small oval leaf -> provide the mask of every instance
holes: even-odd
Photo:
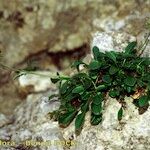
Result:
[[[100,115],[102,111],[102,107],[100,103],[100,105],[96,105],[93,103],[92,102],[91,107],[92,113],[96,115]]]
[[[118,120],[120,121],[122,119],[123,113],[123,108],[121,107],[118,112]]]
[[[106,83],[111,83],[112,79],[109,75],[104,75],[102,78],[102,80]]]
[[[114,61],[116,64],[116,53],[113,51],[106,51],[105,53],[107,57]]]
[[[91,124],[94,125],[98,125],[102,120],[102,114],[98,115],[91,114]]]
[[[101,63],[95,60],[93,61],[89,64],[89,69],[94,70],[99,69],[101,67]]]
[[[65,128],[66,127],[70,124],[76,115],[77,113],[77,111],[71,111],[73,112],[68,112],[59,116],[58,121],[60,126]]]
[[[149,102],[148,96],[144,96],[140,97],[138,101],[139,107],[143,107],[147,105],[148,105],[148,100]]]
[[[118,72],[118,68],[114,67],[116,66],[111,66],[109,70],[109,74],[112,75],[113,75]]]
[[[96,94],[93,98],[93,103],[96,105],[100,105],[98,104],[102,103],[103,98],[102,94]]]
[[[134,41],[132,43],[131,41],[125,49],[125,53],[128,54],[132,54],[135,47],[136,47],[137,43],[138,42]]]
[[[85,118],[85,112],[80,113],[82,114],[77,115],[75,122],[75,130],[77,135],[80,134],[81,131],[84,124]]]
[[[78,86],[72,90],[72,93],[80,93],[84,91],[84,87],[81,85],[79,86]]]
[[[124,81],[125,84],[129,86],[134,86],[136,83],[136,78],[132,77],[130,77],[128,76]]]

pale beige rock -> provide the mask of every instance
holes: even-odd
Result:
[[[46,97],[41,94],[33,95],[33,94],[28,96],[27,100],[19,106],[16,109],[12,117],[13,121],[8,124],[4,123],[0,130],[0,140],[10,140],[19,143],[15,146],[14,150],[16,150],[18,146],[24,148],[32,141],[32,148],[35,150],[38,148],[33,146],[34,142],[41,140],[46,142],[51,142],[51,145],[45,147],[40,145],[39,149],[44,150],[60,150],[64,148],[67,150],[70,148],[72,150],[99,150],[100,147],[103,150],[107,149],[116,150],[123,150],[121,149],[129,150],[133,149],[138,150],[145,149],[149,149],[150,141],[150,129],[149,125],[150,121],[150,108],[142,115],[138,115],[138,111],[132,102],[131,98],[126,97],[125,100],[127,102],[127,106],[124,111],[123,120],[119,123],[117,119],[117,113],[121,106],[115,99],[108,98],[103,111],[103,119],[102,123],[96,126],[91,126],[90,121],[90,112],[87,113],[84,126],[82,131],[80,135],[76,137],[75,132],[74,121],[66,129],[59,128],[58,123],[50,119],[48,113],[53,111],[59,108],[60,103],[56,97],[49,102],[48,97]],[[67,141],[72,140],[72,146],[61,144],[59,146],[54,142]],[[58,93],[55,91],[50,91],[49,94]],[[5,150],[12,147],[8,146],[2,149]],[[21,145],[22,142],[26,142],[26,145]]]
[[[129,42],[136,41],[136,38],[135,37],[130,35],[130,34],[118,32],[96,32],[93,36],[93,40],[91,44],[91,47],[97,46],[101,52],[110,51],[115,51],[119,52],[124,51],[125,47],[127,46]]]
[[[45,97],[40,94],[36,94],[38,95],[29,95],[26,101],[16,108],[16,109],[12,117],[14,121],[9,124],[8,125],[3,123],[3,127],[0,127],[0,139],[4,141],[8,140],[9,141],[15,142],[17,144],[14,146],[1,146],[1,148],[5,150],[8,149],[15,147],[14,149],[17,150],[17,147],[23,148],[27,148],[27,146],[31,146],[30,147],[35,150],[39,148],[38,147],[42,150],[62,150],[64,145],[60,145],[54,143],[57,141],[64,141],[63,137],[60,130],[58,126],[58,122],[53,122],[50,118],[48,114],[48,113],[53,111],[59,108],[60,104],[58,100],[59,99],[53,98],[50,102],[48,98],[49,97]],[[52,91],[48,94],[56,93],[56,91]],[[35,142],[40,142],[42,143],[37,143]]]
[[[15,65],[21,62],[26,58],[32,54],[35,54],[43,50],[47,50],[48,52],[52,52],[69,51],[88,43],[91,38],[91,33],[92,33],[98,30],[101,31],[116,31],[120,30],[137,35],[143,31],[145,21],[148,16],[149,18],[150,0],[130,1],[118,0],[114,1],[110,0],[109,1],[101,0],[72,0],[68,1],[50,0],[40,0],[32,1],[28,0],[18,1],[13,0],[10,2],[9,0],[5,0],[0,2],[0,10],[1,14],[0,23],[0,45],[1,49],[4,53],[4,63],[11,66]]]

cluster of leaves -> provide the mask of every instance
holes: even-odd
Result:
[[[53,83],[59,82],[59,97],[61,101],[61,105],[58,111],[54,112],[55,119],[57,119],[61,127],[66,127],[75,119],[75,129],[78,135],[81,131],[85,120],[85,116],[88,111],[92,112],[91,113],[91,119],[90,121],[92,125],[98,125],[102,120],[102,113],[105,108],[104,103],[106,99],[106,94],[115,99],[121,104],[121,108],[118,111],[118,120],[122,119],[124,107],[124,100],[125,96],[129,96],[134,94],[139,90],[144,89],[144,91],[139,98],[134,101],[135,106],[139,107],[149,106],[150,94],[150,59],[147,57],[141,57],[137,55],[136,47],[137,43],[132,41],[125,49],[123,52],[119,52],[109,51],[102,53],[97,47],[93,47],[93,51],[94,59],[88,64],[83,63],[85,62],[80,61],[76,61],[72,66],[77,68],[78,72],[74,75],[70,77],[65,78],[61,78],[58,73],[58,78],[53,78],[51,79]],[[79,69],[82,64],[85,68],[84,72],[79,70]]]

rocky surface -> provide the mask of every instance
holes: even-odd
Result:
[[[150,16],[150,1],[148,0],[89,0],[69,0],[69,2],[65,0],[37,0],[33,1],[27,0],[6,0],[0,2],[0,50],[3,54],[3,63],[12,67],[21,67],[29,61],[29,63],[36,63],[40,70],[44,71],[49,75],[48,71],[55,72],[63,68],[67,68],[70,64],[71,59],[78,59],[86,55],[89,49],[90,42],[94,38],[91,47],[95,45],[99,47],[101,51],[109,50],[114,50],[119,51],[124,49],[128,42],[137,39],[140,44],[147,32],[145,28],[145,23]],[[35,150],[52,150],[59,149],[86,150],[90,149],[97,150],[103,150],[107,149],[112,150],[132,150],[130,149],[141,150],[150,149],[150,143],[149,139],[150,131],[148,124],[150,124],[149,115],[150,110],[139,116],[137,111],[131,103],[131,99],[127,98],[130,107],[125,111],[124,118],[120,124],[117,120],[116,114],[120,106],[115,100],[108,101],[104,115],[103,122],[100,126],[92,127],[89,123],[90,114],[87,114],[86,121],[82,133],[78,138],[74,134],[74,126],[73,122],[67,129],[60,129],[57,122],[50,120],[48,112],[58,108],[59,104],[59,100],[48,101],[48,97],[51,93],[55,93],[55,87],[51,85],[48,78],[40,78],[31,75],[21,77],[18,82],[10,80],[10,72],[0,71],[0,112],[5,113],[0,115],[0,149],[5,150],[18,150],[22,149]],[[25,145],[27,140],[40,141],[45,141],[49,140],[49,146],[30,146]],[[7,141],[13,141],[17,144],[12,143],[8,146],[2,146],[2,140]],[[150,55],[149,44],[145,50],[143,55]],[[88,63],[91,58],[91,53],[83,59]],[[68,69],[63,72],[68,75],[72,72]],[[50,91],[48,94],[43,91]],[[16,109],[15,106],[21,103]],[[8,113],[9,117],[4,115]]]
[[[74,150],[80,149],[83,150],[106,150],[104,149],[113,150],[129,150],[133,149],[138,150],[143,150],[150,149],[150,129],[149,124],[150,120],[149,117],[150,113],[150,109],[144,114],[140,116],[139,117],[138,111],[132,103],[132,99],[130,98],[126,98],[127,106],[128,104],[127,108],[124,113],[123,120],[119,123],[117,119],[117,113],[120,107],[120,105],[116,100],[112,99],[109,98],[106,105],[106,109],[104,110],[103,123],[99,125],[94,127],[90,125],[89,121],[90,119],[90,113],[87,114],[87,116],[83,130],[80,136],[76,137],[74,136],[74,140],[78,141],[77,142],[77,145],[71,148]],[[69,126],[69,127],[62,131],[65,138],[66,139],[67,139],[72,135],[74,135],[74,127],[74,123]]]
[[[125,32],[96,32],[93,36],[93,40],[91,44],[91,47],[96,46],[100,49],[99,50],[103,52],[108,51],[115,51],[119,52],[124,51],[125,47],[127,46],[129,42],[137,41],[137,49],[139,54],[140,54],[142,50],[140,49],[142,48],[140,48],[148,37],[148,43],[147,43],[141,56],[148,57],[150,57],[150,50],[149,52],[150,46],[150,34],[149,36],[148,32],[145,32],[137,36],[138,37],[132,36],[132,35]]]
[[[2,142],[10,141],[11,145],[5,144],[1,143],[1,149],[17,149],[21,148],[28,149],[33,149],[33,147],[38,150],[38,144],[34,142],[40,141],[38,142],[47,141],[47,144],[50,150],[58,149],[58,150],[62,149],[62,145],[57,145],[56,149],[54,143],[52,146],[50,142],[61,141],[63,140],[63,138],[58,127],[58,123],[56,122],[51,121],[48,115],[49,112],[53,111],[59,107],[59,103],[58,100],[54,99],[51,101],[48,100],[48,97],[44,97],[44,96],[40,94],[38,95],[29,95],[26,101],[19,106],[11,117],[11,122],[6,126],[7,125],[3,123],[3,127],[1,127],[0,132],[0,138]],[[4,123],[6,119],[1,114],[0,118]],[[44,142],[43,142],[43,146],[42,144],[41,149],[46,149],[44,146]],[[52,90],[49,94],[54,93],[56,92]],[[31,146],[30,144],[31,141]]]
[[[74,124],[74,120],[67,128],[63,129],[59,127],[58,122],[50,119],[49,113],[59,108],[60,103],[57,97],[55,97],[51,100],[47,99],[51,94],[55,94],[58,92],[55,87],[51,85],[47,93],[39,94],[29,94],[26,100],[20,105],[16,108],[13,114],[8,117],[2,114],[0,116],[0,145],[2,150],[17,150],[21,149],[34,150],[69,150],[67,149],[76,150],[118,150],[146,150],[150,149],[150,108],[143,114],[139,116],[138,110],[132,102],[132,98],[126,97],[125,99],[127,106],[124,112],[123,119],[119,122],[117,119],[117,113],[121,106],[115,99],[108,98],[105,105],[105,109],[103,111],[103,119],[102,123],[97,126],[90,126],[90,113],[88,112],[86,116],[85,123],[82,131],[80,135],[76,136],[74,131],[75,129]],[[92,44],[97,46],[104,51],[108,50],[109,51],[115,48],[115,49],[119,51],[123,49],[130,40],[134,40],[133,36],[123,33],[106,33],[102,32],[100,33],[96,33]],[[47,82],[47,80],[39,78],[35,78],[35,80],[31,80],[33,76],[26,76],[19,79],[20,86],[27,86],[33,84],[35,90],[47,89],[47,84],[42,84]],[[90,55],[84,60],[89,62]],[[105,50],[105,40],[108,44]],[[104,43],[104,45],[99,45],[99,43]],[[123,39],[126,39],[123,43]],[[117,42],[118,44],[120,47],[117,46]],[[100,38],[103,36],[104,38]]]
[[[101,31],[118,31],[118,30],[137,35],[143,31],[144,26],[146,19],[150,17],[149,11],[150,9],[150,0],[139,0],[135,1],[125,0],[114,0],[116,1],[108,0],[109,1],[101,0],[72,0],[68,1],[64,0],[63,1],[55,0],[38,0],[34,1],[26,0],[17,0],[8,1],[10,0],[0,1],[0,49],[4,54],[4,62],[8,65],[12,66],[17,64],[21,62],[31,55],[40,52],[58,52],[71,51],[88,43],[91,38],[91,33],[92,33],[98,30]]]
[[[5,0],[0,2],[0,50],[3,54],[3,62],[4,64],[12,67],[21,68],[28,63],[32,63],[38,66],[39,70],[45,70],[56,71],[56,68],[60,70],[69,66],[72,60],[79,59],[90,51],[89,44],[92,38],[92,34],[98,31],[102,31],[106,32],[113,31],[119,31],[131,34],[135,36],[142,35],[140,41],[145,31],[145,23],[150,16],[149,12],[150,8],[150,1],[148,0],[98,0],[68,0],[70,1],[62,0],[63,1],[55,0],[36,0],[32,1],[28,0]],[[16,105],[21,102],[26,95],[26,89],[21,89],[17,86],[13,86],[14,82],[10,79],[9,72],[1,71],[0,74],[0,104],[1,102],[0,111],[6,114],[10,114]],[[24,94],[19,94],[21,90]],[[6,103],[5,99],[6,99],[10,102]],[[32,87],[30,86],[30,88],[32,93]],[[13,89],[12,92],[8,89]],[[5,109],[6,107],[10,109]]]
[[[114,99],[108,98],[105,109],[103,112],[103,121],[100,125],[96,126],[91,126],[89,121],[90,119],[90,113],[87,113],[86,120],[82,131],[80,136],[75,136],[74,129],[74,122],[72,122],[70,126],[65,129],[59,128],[58,122],[50,120],[49,113],[57,109],[60,105],[59,100],[55,98],[49,101],[47,96],[44,96],[40,94],[36,95],[32,95],[34,94],[28,96],[27,100],[17,107],[13,115],[8,120],[4,115],[0,115],[1,124],[0,125],[0,131],[1,149],[4,150],[8,149],[17,150],[22,148],[30,150],[59,150],[64,149],[79,150],[103,150],[107,149],[112,150],[132,150],[130,149],[139,150],[143,150],[150,149],[150,129],[149,125],[150,121],[150,108],[142,115],[138,115],[138,111],[132,103],[132,98],[127,98],[125,99],[127,103],[127,108],[125,109],[123,118],[121,122],[118,122],[117,117],[118,110],[122,106]],[[4,145],[3,141],[11,142],[11,145]],[[51,89],[51,93],[50,91],[49,94],[56,93],[56,91]]]
[[[116,51],[118,52],[123,51],[128,44],[129,42],[136,41],[136,37],[132,36],[131,35],[124,32],[120,33],[122,32],[98,32],[93,35],[93,40],[91,45],[92,45],[91,47],[97,46],[99,49],[99,50],[103,52],[108,51]]]

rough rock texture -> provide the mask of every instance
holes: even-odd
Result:
[[[97,126],[91,126],[89,122],[90,118],[90,113],[87,114],[86,120],[81,134],[78,138],[74,136],[74,140],[78,141],[77,142],[77,145],[73,147],[72,146],[72,150],[79,150],[77,149],[86,150],[106,150],[104,149],[113,150],[132,150],[130,149],[139,150],[143,150],[150,149],[150,129],[149,125],[150,121],[150,109],[145,113],[143,115],[139,116],[138,111],[132,103],[132,99],[131,98],[127,98],[125,99],[127,103],[127,109],[125,110],[123,120],[119,123],[117,119],[117,115],[119,108],[120,110],[120,105],[116,100],[112,99],[109,98],[107,102],[106,107],[103,113],[104,113],[103,120],[102,124],[101,124]],[[70,138],[70,136],[74,135],[74,123],[72,123],[69,127],[62,131],[65,138],[66,139]]]
[[[120,52],[118,51],[123,51],[126,46],[127,46],[129,42],[136,41],[136,39],[133,35],[132,37],[131,35],[124,32],[121,33],[117,32],[98,32],[93,35],[92,47],[97,46],[100,50],[101,51],[103,52],[108,51],[115,51]]]
[[[4,123],[6,119],[3,115],[0,115],[0,120],[2,120],[3,125],[4,126],[0,128],[0,137],[1,141],[10,141],[12,145],[0,145],[0,149],[3,150],[9,149],[16,150],[20,148],[25,149],[25,148],[38,150],[39,148],[37,147],[41,146],[41,150],[47,149],[48,147],[48,150],[61,150],[62,148],[62,144],[58,145],[53,142],[60,140],[58,141],[64,141],[63,137],[58,127],[58,123],[51,120],[48,114],[50,112],[54,111],[54,110],[59,108],[59,104],[58,100],[54,98],[53,100],[49,101],[48,98],[43,96],[39,94],[40,95],[29,95],[26,101],[19,106],[15,111],[13,115],[9,124],[10,125],[4,124]],[[36,145],[36,141],[41,142],[41,145]],[[50,94],[55,93],[57,92],[51,90]],[[32,140],[32,145],[28,143],[31,142]],[[46,144],[47,141],[47,146],[43,146]],[[42,144],[43,141],[43,145]]]
[[[99,50],[103,52],[108,51],[118,51],[116,52],[124,51],[125,47],[127,46],[129,42],[136,41],[138,42],[137,47],[137,48],[141,46],[141,44],[143,44],[144,43],[146,38],[147,38],[148,34],[144,33],[143,33],[136,37],[131,35],[132,34],[129,34],[125,32],[95,32],[97,33],[93,34],[93,40],[91,44],[91,47],[96,46],[100,49]],[[146,46],[143,52],[142,56],[145,56],[150,57],[150,50],[149,52],[150,46],[150,42],[149,42]],[[141,50],[139,49],[138,49],[140,54]],[[149,35],[149,40],[150,41],[150,37]]]
[[[79,59],[86,54],[89,49],[89,44],[92,38],[91,34],[97,31],[119,31],[129,33],[136,36],[144,32],[145,30],[145,22],[150,16],[149,9],[150,11],[150,0],[144,0],[95,0],[47,0],[0,0],[0,50],[3,54],[3,62],[5,65],[23,68],[22,65],[26,65],[27,62],[36,64],[40,70],[56,70],[56,64],[59,69],[68,67],[73,58],[75,59]],[[9,115],[16,105],[21,101],[18,95],[18,87],[12,86],[13,82],[6,84],[4,84],[10,80],[9,72],[0,71],[0,84],[9,87],[8,89],[14,89],[11,91],[1,85],[0,92],[0,104],[1,102],[0,111]],[[8,99],[8,104],[4,99]],[[6,107],[10,109],[3,109]]]
[[[34,1],[26,0],[6,0],[0,2],[0,48],[4,53],[4,62],[11,66],[23,61],[27,57],[40,51],[55,52],[74,50],[75,48],[79,47],[88,42],[91,38],[91,33],[97,31],[116,31],[120,30],[136,35],[144,31],[143,30],[146,18],[150,16],[149,12],[150,8],[150,0],[137,0],[139,1],[129,0],[106,0],[68,0],[70,1],[62,0],[63,1],[55,0],[38,0]]]
[[[85,123],[82,131],[80,135],[76,136],[74,131],[75,129],[74,124],[74,120],[70,125],[70,126],[64,129],[60,128],[57,121],[50,120],[49,112],[51,112],[59,108],[60,104],[59,100],[56,97],[49,102],[48,97],[52,94],[59,92],[51,87],[48,92],[44,94],[32,94],[28,95],[27,100],[17,107],[12,115],[8,118],[1,114],[0,117],[0,142],[2,150],[17,150],[21,149],[36,150],[69,150],[67,149],[76,150],[133,150],[150,150],[150,107],[143,115],[139,115],[138,111],[134,104],[132,103],[132,99],[128,97],[124,98],[127,104],[126,110],[125,108],[123,118],[119,123],[117,117],[117,113],[121,106],[115,99],[108,98],[105,105],[105,109],[103,111],[103,119],[102,123],[97,126],[90,126],[90,112],[87,113]],[[114,37],[119,37],[118,39],[113,38],[112,33],[97,33],[95,37],[99,40],[93,40],[93,44],[97,46],[104,51],[107,50],[112,50],[112,48],[116,47],[116,50],[120,50],[127,44],[128,40],[133,39],[133,37],[127,34],[121,33],[123,34],[114,33],[116,34]],[[22,83],[33,83],[35,90],[38,86],[36,84],[43,86],[43,88],[47,89],[47,85],[42,83],[46,81],[36,78],[35,82],[31,82],[31,76],[27,76],[19,79],[21,85],[25,85]],[[101,41],[101,37],[102,35],[107,38],[102,41],[108,40],[108,45],[107,49],[102,45],[98,45],[100,41],[100,43],[106,43]],[[123,39],[127,39],[124,44],[121,45],[121,47],[117,47],[117,40],[121,40],[118,44],[122,43]],[[4,141],[11,142],[9,146],[4,145]],[[84,59],[88,61],[90,56]],[[112,41],[108,39],[112,39]]]
[[[54,73],[53,74],[47,71],[48,72],[44,71],[36,71],[34,72],[35,74],[30,74],[23,76],[22,75],[19,79],[19,83],[20,87],[25,88],[31,86],[33,87],[33,91],[35,92],[39,92],[48,90],[51,87],[50,76],[51,78]],[[36,73],[38,75],[35,75]],[[42,83],[41,81],[42,79]]]
[[[132,103],[132,98],[126,98],[127,106],[126,110],[124,112],[123,120],[119,123],[117,119],[117,113],[121,105],[114,99],[108,99],[105,110],[103,112],[103,121],[101,125],[95,126],[91,126],[89,122],[90,118],[90,113],[87,113],[86,120],[81,135],[76,137],[74,133],[74,121],[70,126],[65,129],[59,128],[58,123],[51,120],[48,114],[54,110],[58,109],[60,104],[58,99],[48,100],[48,97],[43,96],[41,94],[37,95],[29,95],[26,101],[17,107],[8,124],[8,119],[2,115],[0,115],[0,119],[2,123],[0,130],[0,141],[11,141],[12,146],[4,146],[0,148],[3,150],[9,149],[16,150],[20,148],[27,148],[30,150],[59,150],[64,149],[79,150],[103,150],[107,149],[112,150],[132,150],[130,149],[139,150],[146,150],[150,149],[150,125],[149,127],[150,119],[150,108],[142,115],[138,115],[138,111]],[[36,141],[41,142],[39,145],[34,142],[38,142]],[[28,143],[32,141],[32,145]],[[56,91],[51,91],[50,94]],[[42,146],[45,144],[47,146]]]

